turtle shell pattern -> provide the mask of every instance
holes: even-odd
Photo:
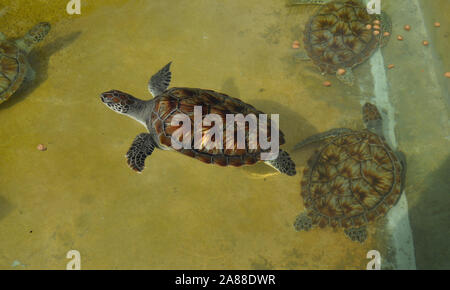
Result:
[[[321,72],[328,73],[334,73],[340,68],[353,67],[363,62],[369,58],[378,46],[378,38],[373,35],[372,29],[367,29],[366,24],[372,24],[377,16],[368,14],[365,7],[355,1],[333,1],[321,7],[317,14],[312,16],[306,27],[304,35],[304,44],[308,55],[316,65],[320,68]]]
[[[14,43],[8,41],[0,42],[0,103],[6,100],[19,88],[23,81],[26,73],[26,60],[24,52],[18,49]]]
[[[155,106],[151,114],[151,124],[157,135],[158,142],[163,145],[170,147],[172,143],[171,135],[182,126],[172,126],[171,122],[174,116],[180,113],[185,114],[191,119],[191,149],[181,149],[177,151],[188,156],[195,158],[206,163],[211,163],[223,166],[235,166],[250,165],[259,161],[262,150],[258,142],[257,149],[249,149],[249,139],[248,135],[249,129],[247,121],[245,124],[245,149],[237,149],[237,132],[235,124],[234,137],[234,147],[231,149],[226,148],[227,141],[226,130],[226,114],[243,114],[244,117],[252,113],[258,118],[259,114],[264,114],[264,113],[236,98],[210,90],[206,90],[193,88],[172,88],[155,98]],[[202,125],[202,140],[203,146],[199,149],[195,149],[194,144],[194,106],[202,106],[202,121],[206,114],[216,114],[221,117],[223,126],[223,149],[215,148],[207,150],[206,146],[205,132],[211,128],[214,124],[211,126]],[[267,121],[268,124],[266,134],[268,140],[270,140],[271,132],[269,115]],[[279,131],[279,145],[285,144],[283,133]],[[182,135],[179,141],[183,141]]]
[[[333,227],[358,227],[368,223],[385,214],[398,200],[401,195],[402,181],[401,177],[402,165],[396,156],[382,138],[372,132],[365,131],[355,131],[332,138],[312,156],[308,163],[309,167],[304,170],[303,178],[301,184],[301,191],[307,214],[312,220],[313,225],[324,227],[329,225]]]

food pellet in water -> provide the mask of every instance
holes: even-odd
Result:
[[[39,144],[37,147],[38,150],[41,151],[46,151],[47,149],[47,147],[43,144]]]

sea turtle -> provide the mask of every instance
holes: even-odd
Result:
[[[308,167],[304,170],[301,185],[301,192],[306,210],[296,218],[294,226],[297,231],[308,230],[313,226],[323,227],[328,226],[345,228],[345,234],[354,241],[362,242],[367,238],[366,225],[379,217],[384,216],[389,209],[396,204],[400,197],[405,184],[406,160],[401,152],[394,153],[384,139],[382,131],[382,119],[377,107],[367,102],[363,107],[363,119],[367,129],[358,131],[345,128],[333,129],[327,132],[315,135],[308,138],[296,145],[296,149],[317,141],[325,141],[325,144],[308,160]]]
[[[141,172],[144,168],[145,158],[153,153],[154,147],[165,150],[174,150],[204,162],[224,166],[238,166],[254,164],[261,160],[261,153],[264,153],[258,141],[257,148],[250,149],[248,145],[249,139],[249,126],[245,125],[245,149],[237,148],[237,138],[227,139],[226,134],[226,114],[242,114],[242,116],[264,114],[251,106],[236,98],[210,90],[176,87],[168,89],[171,78],[170,63],[152,76],[147,87],[154,98],[146,101],[138,99],[126,93],[116,90],[112,90],[101,94],[101,100],[111,109],[116,112],[131,117],[145,126],[149,133],[141,133],[134,140],[126,156],[129,165],[134,171]],[[188,145],[178,149],[172,145],[172,136],[181,126],[174,126],[175,116],[186,116],[194,125],[194,106],[202,119],[208,114],[217,116],[223,123],[223,149],[210,147],[213,138],[207,139],[205,133],[212,127],[203,125],[200,132],[200,146],[195,146],[195,133],[194,126],[189,125],[188,130],[189,135],[182,135],[176,140]],[[296,174],[295,165],[286,151],[280,150],[276,159],[264,161],[282,173],[292,176]],[[279,130],[279,144],[284,144],[284,134]],[[267,127],[267,136],[272,136],[270,126]],[[231,145],[227,147],[227,140]],[[269,117],[267,124],[270,124]]]
[[[43,22],[36,25],[23,37],[15,40],[7,39],[4,34],[0,33],[0,104],[11,97],[21,85],[25,78],[33,81],[35,74],[27,60],[27,56],[37,43],[43,40],[50,30],[51,27],[49,23]]]
[[[336,73],[337,78],[349,86],[353,85],[354,79],[352,68],[364,62],[371,56],[378,46],[382,47],[386,45],[391,35],[392,27],[390,17],[383,11],[379,14],[368,14],[367,9],[358,1],[313,0],[295,0],[295,4],[321,4],[323,5],[316,14],[312,16],[306,25],[303,41],[306,52],[300,52],[295,57],[302,60],[312,60],[314,64],[318,66],[322,74],[332,74]]]

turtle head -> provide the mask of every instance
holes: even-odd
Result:
[[[364,124],[365,124],[367,129],[372,132],[382,136],[382,118],[380,113],[376,106],[370,103],[365,103],[362,110]]]
[[[27,34],[26,37],[29,40],[34,44],[41,42],[49,32],[51,28],[51,27],[50,23],[45,22],[41,22],[33,27]]]
[[[51,28],[50,24],[46,22],[41,22],[33,27],[23,38],[17,40],[16,42],[18,46],[22,49],[27,52],[30,52],[36,44],[42,41],[49,32]]]
[[[140,101],[136,98],[124,92],[123,92],[116,90],[110,90],[112,91],[105,92],[101,94],[101,99],[104,104],[114,111],[121,114],[126,114],[130,112],[130,107],[131,109],[134,105]]]
[[[153,100],[144,101],[134,97],[132,95],[116,90],[112,90],[102,93],[100,96],[102,102],[112,110],[118,113],[125,115],[134,119],[142,124],[146,127],[146,122],[147,118],[153,107]]]

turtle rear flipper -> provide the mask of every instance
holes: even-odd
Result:
[[[146,133],[140,133],[134,140],[131,146],[126,155],[127,160],[129,167],[138,172],[142,172],[145,167],[145,160],[147,156],[151,155],[156,145],[153,140],[150,134]]]
[[[312,219],[305,213],[301,213],[303,214],[298,215],[294,223],[294,227],[296,231],[307,231],[311,229],[312,227]]]
[[[365,226],[357,228],[351,228],[347,229],[344,231],[346,235],[347,236],[353,241],[363,243],[367,238],[367,230]]]

